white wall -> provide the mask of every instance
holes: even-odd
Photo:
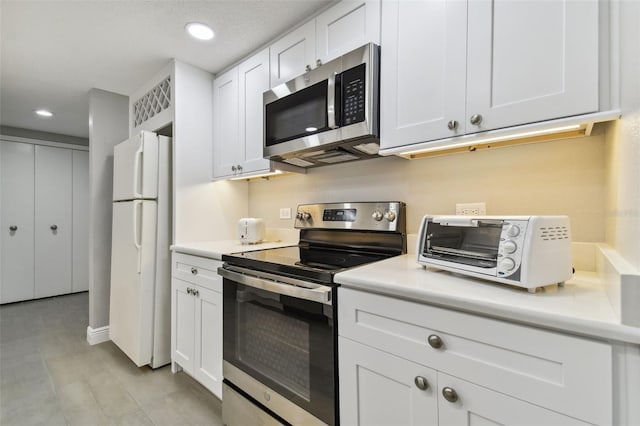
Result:
[[[596,128],[592,136],[580,138],[413,160],[390,157],[311,169],[308,174],[249,183],[249,215],[266,218],[268,228],[288,228],[293,226],[293,220],[278,220],[279,207],[290,207],[295,210],[297,204],[310,202],[398,200],[407,202],[407,233],[417,233],[420,221],[424,214],[454,214],[456,202],[486,202],[487,214],[566,214],[570,216],[574,241],[604,242],[604,133]]]
[[[175,96],[173,132],[174,156],[174,243],[195,242],[213,240],[235,239],[236,233],[236,224],[239,217],[247,216],[247,183],[225,181],[211,182],[212,175],[213,103],[213,75],[190,65],[175,61]]]
[[[621,24],[619,28],[621,44],[620,62],[621,102],[622,118],[608,127],[606,142],[606,181],[607,185],[606,204],[606,241],[637,269],[640,270],[640,25],[640,2],[622,1],[620,5]]]
[[[112,211],[113,146],[129,137],[128,97],[93,88],[89,93],[89,145],[90,167],[89,256],[89,326],[94,329],[109,325],[110,275],[111,243]]]

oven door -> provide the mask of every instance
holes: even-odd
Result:
[[[289,423],[322,424],[334,425],[336,414],[336,376],[334,307],[331,299],[332,293],[331,288],[316,284],[296,281],[298,285],[281,282],[287,277],[279,277],[266,273],[258,275],[255,271],[226,265],[218,271],[223,277],[223,350],[225,380]]]

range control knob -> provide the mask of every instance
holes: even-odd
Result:
[[[302,212],[297,212],[296,215],[296,219],[301,220],[303,219],[303,215]]]
[[[510,271],[514,269],[516,265],[514,260],[508,257],[504,257],[500,262],[500,269],[506,271]]]
[[[393,222],[396,218],[396,214],[392,211],[389,211],[385,212],[384,216],[389,222]]]
[[[382,220],[384,216],[383,215],[380,211],[376,210],[372,213],[372,218],[376,221],[380,221]]]
[[[503,246],[504,252],[509,254],[514,253],[517,249],[517,245],[514,241],[510,240],[508,240],[504,242]]]
[[[513,224],[509,226],[509,227],[507,230],[507,235],[511,237],[515,237],[519,235],[520,233],[520,229],[517,225]]]
[[[308,212],[302,212],[302,220],[307,221],[311,219],[311,214]]]

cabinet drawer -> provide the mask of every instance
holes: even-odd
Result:
[[[339,334],[440,371],[529,402],[597,424],[608,424],[612,422],[612,349],[609,344],[427,305],[348,289],[339,288]],[[437,335],[443,345],[438,348],[431,347],[429,340],[431,335]]]
[[[177,253],[172,254],[172,276],[188,282],[202,286],[217,292],[222,292],[222,278],[218,275],[217,270],[223,263],[219,261],[201,257]]]

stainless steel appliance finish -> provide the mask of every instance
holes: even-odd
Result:
[[[300,231],[300,242],[295,246],[223,255],[224,266],[217,271],[223,278],[223,350],[224,366],[223,417],[227,426],[254,424],[314,424],[339,425],[337,394],[338,385],[337,358],[337,309],[339,290],[334,282],[334,275],[343,270],[406,252],[405,205],[400,202],[354,202],[350,203],[307,204],[298,206],[295,225]],[[230,394],[230,404],[224,391]]]
[[[376,157],[379,149],[379,46],[368,44],[359,48],[264,93],[264,156],[274,160],[306,168]]]

